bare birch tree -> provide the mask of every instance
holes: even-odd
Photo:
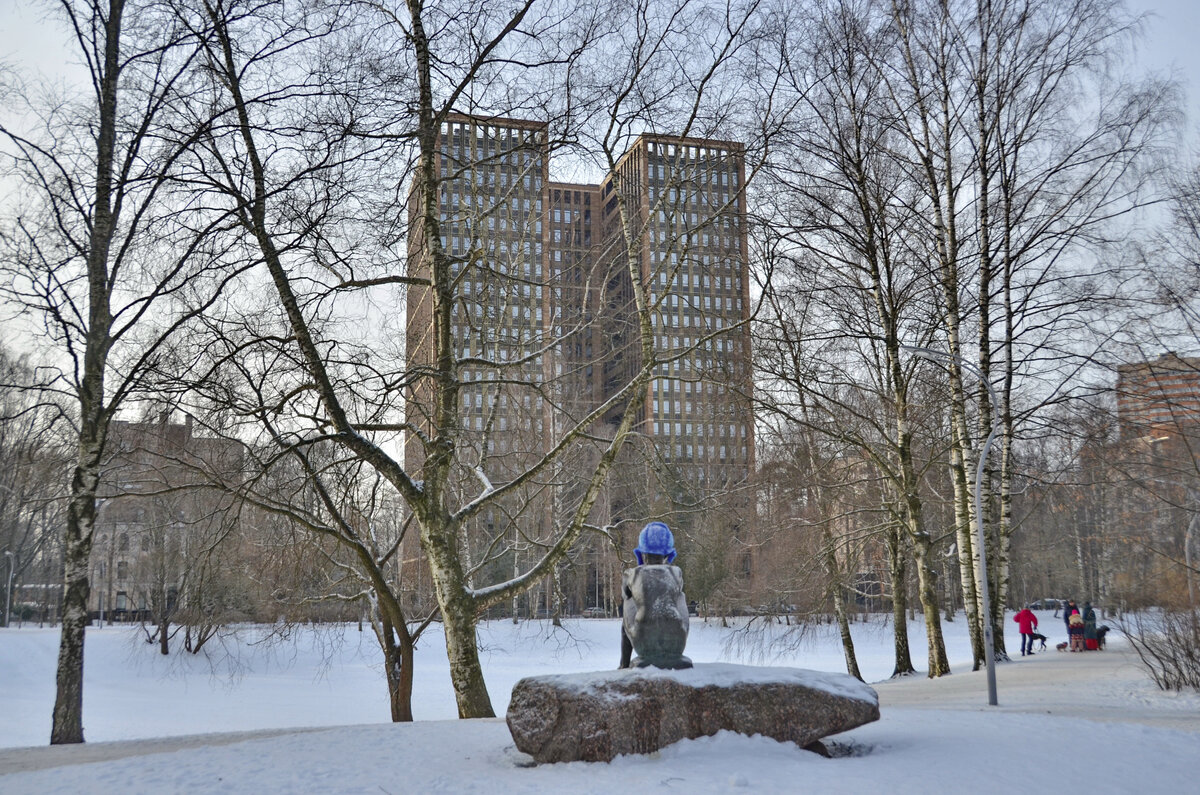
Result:
[[[800,404],[810,409],[793,415],[795,421],[812,423],[812,411],[822,417],[815,427],[858,449],[884,479],[890,514],[888,544],[897,638],[896,676],[911,673],[905,630],[906,552],[898,529],[913,547],[929,645],[929,677],[949,673],[937,606],[936,532],[930,530],[924,515],[922,480],[933,461],[920,453],[921,408],[913,404],[912,392],[922,372],[902,349],[906,341],[922,342],[934,335],[932,285],[919,255],[908,243],[917,222],[910,168],[891,152],[896,135],[878,64],[897,51],[895,38],[886,27],[844,3],[831,3],[821,9],[811,35],[795,50],[792,91],[802,99],[786,149],[771,173],[779,199],[770,225],[784,260],[766,294],[772,302],[772,324],[764,324],[762,346],[777,349],[783,370],[769,370],[801,394]],[[796,303],[808,304],[808,328],[794,325]],[[783,290],[789,283],[802,292],[789,299]],[[771,410],[784,409],[785,403],[774,402]]]
[[[84,95],[59,102],[43,101],[32,90],[5,98],[19,111],[2,131],[6,158],[20,183],[19,202],[9,209],[3,236],[6,253],[6,294],[44,329],[60,373],[49,388],[73,401],[77,448],[64,533],[65,587],[52,743],[82,742],[82,684],[84,627],[88,620],[88,566],[96,515],[96,496],[109,425],[167,339],[189,318],[202,312],[220,286],[221,274],[199,242],[176,225],[181,207],[166,201],[167,176],[190,141],[171,122],[172,107],[191,77],[196,41],[156,2],[65,0],[54,3],[87,73]]]
[[[692,3],[604,4],[581,11],[570,4],[527,2],[503,9],[477,1],[446,7],[420,3],[362,3],[319,9],[210,0],[194,4],[196,29],[213,28],[204,57],[213,90],[195,102],[197,119],[219,108],[225,114],[196,165],[194,181],[237,218],[241,236],[229,250],[261,263],[289,328],[287,361],[304,375],[278,407],[306,406],[289,418],[304,445],[330,442],[374,470],[403,501],[412,518],[440,609],[460,716],[492,716],[474,637],[479,614],[543,582],[592,524],[592,511],[620,451],[633,432],[649,382],[666,355],[656,347],[639,257],[644,233],[622,212],[615,260],[630,286],[636,320],[630,336],[641,358],[604,400],[575,414],[561,401],[551,379],[541,383],[520,368],[552,358],[562,332],[498,340],[496,347],[463,350],[453,329],[485,302],[466,292],[467,276],[491,267],[490,281],[527,291],[554,287],[492,266],[494,236],[483,234],[481,246],[455,249],[453,224],[488,218],[482,210],[453,221],[442,218],[448,187],[488,158],[472,144],[468,169],[448,169],[447,124],[508,114],[546,119],[518,148],[541,168],[540,152],[579,135],[580,116],[596,120],[611,164],[639,121],[656,119],[675,135],[709,133],[730,122],[715,91],[759,10]],[[428,357],[359,338],[338,327],[335,298],[392,302],[407,291],[411,308],[429,302]],[[489,443],[464,431],[492,432],[494,397],[515,391],[544,407],[532,421],[534,455],[500,476]],[[525,496],[556,486],[564,496],[547,531],[533,531]],[[495,562],[519,539],[530,552],[500,577]],[[506,326],[491,316],[476,327],[481,339],[499,337]],[[502,534],[487,521],[488,513],[511,516]],[[412,460],[395,453],[398,440],[420,451]],[[529,166],[515,174],[527,191],[534,176]],[[618,45],[628,27],[638,30],[635,45]],[[536,213],[537,197],[521,194],[525,212]],[[516,227],[530,230],[545,219],[527,216]],[[616,85],[607,69],[624,58]],[[482,197],[466,191],[458,195],[475,207]],[[699,338],[672,357],[698,348]],[[731,203],[745,187],[734,182]],[[536,240],[511,240],[527,248]]]
[[[1131,23],[1120,3],[1081,1],[1064,6],[1021,3],[891,3],[863,5],[866,15],[893,33],[897,44],[895,61],[877,60],[898,137],[892,148],[910,163],[924,229],[912,242],[936,268],[950,392],[960,572],[977,665],[983,662],[979,585],[975,577],[981,553],[972,535],[974,508],[968,474],[974,467],[977,443],[989,431],[994,410],[983,383],[976,384],[973,401],[959,363],[976,361],[985,381],[992,381],[997,352],[1008,371],[1001,381],[1002,466],[996,490],[989,486],[983,506],[992,592],[1001,596],[1012,520],[1004,495],[1011,487],[1015,430],[1046,400],[1046,385],[1065,359],[1045,353],[1088,298],[1071,289],[1083,243],[1103,242],[1103,230],[1143,202],[1155,143],[1168,116],[1170,92],[1163,84],[1106,81],[1105,64],[1128,47]],[[1024,383],[1032,390],[1022,410],[1013,408],[1013,397]],[[998,636],[1003,600],[994,600],[992,636]],[[1000,492],[1000,517],[993,512],[993,494]]]

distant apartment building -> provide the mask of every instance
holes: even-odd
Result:
[[[743,146],[732,142],[642,135],[601,185],[606,237],[611,240],[623,233],[616,193],[624,194],[633,239],[638,240],[640,276],[649,303],[659,364],[643,409],[642,432],[652,437],[659,454],[691,488],[722,489],[744,480],[754,465],[754,439],[750,405],[751,379],[745,208]],[[620,387],[642,363],[637,340],[628,267],[615,267],[612,311],[604,339],[614,354],[606,358],[607,376],[602,384],[602,396]]]
[[[464,497],[481,487],[480,476],[503,479],[542,456],[559,431],[610,401],[643,364],[627,241],[631,241],[635,268],[649,304],[658,363],[648,395],[632,407],[643,460],[627,455],[597,509],[601,522],[667,513],[661,494],[696,505],[696,495],[746,483],[754,461],[751,386],[743,148],[732,142],[645,135],[637,139],[599,184],[552,182],[546,124],[524,120],[452,116],[443,125],[439,141],[439,225],[457,283],[450,332],[460,383],[460,459],[469,462],[453,481]],[[493,533],[504,522],[547,528],[557,522],[560,503],[571,501],[572,478],[593,460],[584,449],[531,488],[540,496],[526,503],[521,517],[489,513],[479,518]],[[407,341],[410,365],[433,362],[433,293],[415,286],[407,299]],[[432,381],[418,378],[409,388],[405,410],[410,424],[423,431],[432,427]],[[424,460],[423,438],[409,433],[405,449],[406,466],[414,473]],[[620,419],[615,408],[600,418],[593,429],[600,438]],[[414,252],[423,233],[412,207]],[[425,276],[415,264],[409,275]]]
[[[98,492],[98,506],[91,560],[89,610],[94,617],[109,620],[145,619],[156,610],[175,607],[189,571],[205,552],[213,548],[237,518],[232,498],[218,491],[200,488],[216,479],[231,485],[242,480],[243,446],[230,440],[196,435],[190,417],[183,423],[170,422],[165,414],[157,419],[140,422],[115,421],[110,425],[107,456]]]
[[[1135,363],[1119,366],[1116,388],[1118,418],[1122,439],[1128,441],[1149,436],[1180,433],[1186,430],[1200,430],[1200,357],[1185,357],[1169,352],[1152,361]]]

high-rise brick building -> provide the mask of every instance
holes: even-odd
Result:
[[[1177,433],[1189,428],[1193,433],[1200,430],[1200,357],[1181,357],[1171,351],[1151,361],[1119,366],[1116,389],[1118,416],[1122,437],[1127,440],[1163,433]]]
[[[643,409],[643,433],[653,437],[658,454],[692,487],[721,489],[744,480],[753,466],[754,439],[750,405],[751,375],[745,211],[743,149],[739,143],[642,135],[622,158],[600,187],[605,204],[605,235],[610,241],[623,233],[616,192],[625,194],[630,233],[639,245],[639,268],[651,314],[659,364]],[[619,387],[642,364],[633,313],[614,307],[612,333],[604,335],[613,349],[603,387],[606,393]],[[613,269],[620,286],[612,293],[619,305],[632,308],[628,267]]]
[[[460,377],[461,432],[458,439],[463,467],[454,479],[464,498],[486,478],[503,481],[543,455],[558,433],[612,398],[643,364],[628,251],[647,297],[659,363],[646,398],[633,406],[639,443],[631,446],[596,511],[598,522],[668,515],[679,503],[695,507],[746,482],[754,462],[751,382],[743,150],[736,142],[640,136],[599,184],[551,182],[546,125],[526,120],[453,116],[443,124],[439,145],[439,223],[457,285],[450,331]],[[515,501],[512,512],[492,510],[478,517],[493,538],[507,524],[522,525],[524,536],[536,539],[562,519],[560,507],[571,502],[574,472],[587,472],[590,452],[582,449],[530,489],[529,499]],[[408,297],[407,336],[410,366],[433,362],[432,291],[416,287]],[[417,379],[409,388],[407,420],[419,429],[431,428],[432,382]],[[405,462],[412,472],[424,460],[421,439],[409,434]],[[594,425],[598,436],[619,419],[614,408]],[[720,500],[725,508],[752,506],[748,496]],[[413,223],[412,246],[420,246],[419,224]]]

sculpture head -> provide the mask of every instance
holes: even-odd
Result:
[[[640,531],[638,545],[634,550],[638,565],[644,565],[643,555],[653,555],[661,558],[662,562],[670,563],[677,557],[672,533],[665,523],[658,521],[651,521]]]

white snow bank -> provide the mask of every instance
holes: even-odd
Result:
[[[729,733],[677,743],[652,755],[620,757],[610,763],[572,763],[527,767],[528,758],[516,752],[502,720],[432,722],[352,727],[253,740],[235,744],[0,776],[0,789],[9,794],[42,793],[327,793],[569,793],[664,792],[709,793],[917,793],[960,792],[1035,795],[1070,790],[1069,782],[1086,782],[1089,794],[1194,791],[1196,735],[1153,728],[980,711],[950,712],[897,709],[886,711],[880,721],[832,738],[848,756],[828,760],[787,743]]]
[[[786,684],[803,686],[835,695],[878,704],[878,697],[873,689],[848,675],[794,668],[744,665],[728,663],[699,663],[688,669],[666,670],[648,668],[541,676],[537,678],[550,681],[557,687],[583,693],[593,692],[598,685],[630,678],[657,679],[671,679],[694,688],[713,686],[725,688],[744,685]]]
[[[920,677],[877,684],[882,719],[831,739],[843,757],[828,760],[775,740],[727,734],[681,742],[649,756],[620,758],[609,764],[572,763],[531,768],[514,747],[503,721],[427,720],[455,715],[442,637],[435,631],[417,649],[414,707],[419,723],[389,725],[380,657],[369,630],[304,631],[282,647],[250,646],[258,631],[211,658],[173,654],[165,659],[128,629],[88,630],[84,719],[87,746],[47,748],[58,637],[57,630],[0,629],[0,793],[353,792],[606,793],[642,790],[650,792],[975,793],[1033,794],[1084,789],[1091,795],[1196,791],[1196,749],[1200,747],[1200,696],[1159,693],[1112,634],[1110,652],[1040,654],[998,666],[1000,707],[987,708],[984,673],[970,671],[970,648],[961,616],[944,627],[954,675],[933,681]],[[527,675],[579,673],[616,668],[620,628],[615,620],[577,620],[558,630],[543,622],[490,622],[480,627],[484,671],[496,712],[503,715],[513,683]],[[769,626],[763,637],[693,620],[686,654],[698,663],[747,662],[838,672],[845,667],[835,627],[814,628],[794,639],[785,625]],[[860,667],[869,681],[886,679],[893,666],[890,628],[878,622],[852,625]],[[103,744],[100,740],[371,723],[275,736],[229,736]],[[915,663],[922,666],[925,630],[919,621],[909,625]],[[1060,627],[1047,612],[1042,620],[1052,632]],[[1007,647],[1018,646],[1013,624]]]

